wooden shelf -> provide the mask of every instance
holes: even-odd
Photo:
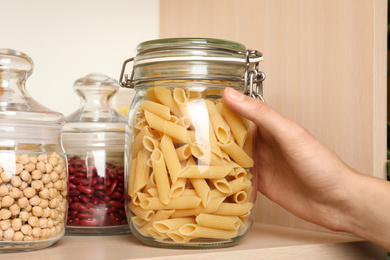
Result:
[[[138,259],[159,259],[194,259],[195,255],[203,260],[212,259],[253,259],[253,257],[264,259],[379,259],[374,256],[378,251],[376,246],[359,238],[348,235],[283,227],[274,225],[255,223],[250,232],[240,244],[229,248],[200,250],[180,250],[156,248],[145,245],[140,242],[132,235],[110,236],[65,236],[49,248],[34,251],[17,253],[1,254],[1,260],[16,259],[21,260],[62,259],[81,260],[91,259],[95,260]]]

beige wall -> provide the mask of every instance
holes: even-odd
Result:
[[[200,0],[196,1],[184,0],[162,0],[160,4],[160,37],[209,37],[233,40],[243,43],[249,48],[260,50],[264,55],[264,60],[261,64],[261,68],[267,75],[264,85],[265,97],[268,103],[287,116],[301,124],[332,149],[351,166],[367,174],[384,177],[386,154],[386,47],[387,19],[387,1],[323,0],[312,1],[308,0]],[[262,198],[260,212],[257,217],[263,221],[298,226],[306,226]]]

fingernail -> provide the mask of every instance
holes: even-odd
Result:
[[[237,102],[241,102],[243,101],[245,97],[244,94],[241,93],[232,88],[228,87],[230,88],[227,88],[227,93],[233,101]]]

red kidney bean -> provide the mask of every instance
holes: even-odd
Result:
[[[87,207],[82,203],[78,202],[73,202],[70,206],[70,208],[76,210],[80,212],[84,212],[87,211]]]
[[[79,199],[80,197],[80,201],[85,202],[83,203],[88,203],[89,202],[89,198],[88,197],[84,195],[80,195]]]
[[[124,167],[115,165],[111,163],[106,163],[106,167],[104,172],[99,172],[95,166],[93,158],[88,158],[87,161],[83,160],[78,156],[74,156],[68,159],[69,185],[69,195],[68,197],[69,207],[67,219],[67,224],[71,226],[99,226],[122,225],[126,225],[127,221],[124,206]]]
[[[123,204],[115,200],[110,200],[112,201],[107,202],[107,206],[110,207],[123,208]]]
[[[71,189],[69,192],[69,196],[71,197],[78,196],[82,193],[78,190],[76,189]]]
[[[119,181],[120,180],[117,179],[113,180],[111,184],[106,191],[106,194],[110,196],[115,190],[117,188]]]
[[[94,189],[97,190],[105,190],[105,186],[102,184],[98,184],[94,186]]]
[[[86,186],[90,184],[90,181],[86,178],[80,177],[76,177],[73,182],[78,185],[82,185]]]
[[[94,217],[92,214],[85,212],[81,212],[83,213],[78,213],[77,216],[78,218],[83,219],[90,219]]]
[[[120,225],[121,223],[121,219],[118,214],[114,213],[110,213],[109,215],[109,219],[112,224],[115,225]]]
[[[76,190],[77,189],[76,184],[72,183],[69,183],[69,189],[72,190]]]
[[[123,190],[122,192],[116,191],[114,191],[111,195],[111,199],[118,200],[122,197],[123,193]],[[119,189],[118,187],[117,191]]]
[[[104,197],[105,196],[105,192],[100,190],[96,190],[95,192],[94,190],[94,195],[98,197]]]
[[[77,185],[77,189],[83,193],[87,194],[91,194],[94,193],[94,189],[92,187]]]
[[[92,218],[90,219],[81,219],[80,221],[80,225],[85,226],[98,226],[99,224],[99,220],[96,218]]]

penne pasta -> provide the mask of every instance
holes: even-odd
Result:
[[[238,232],[237,231],[225,230],[217,229],[206,227],[200,226],[196,224],[187,224],[183,226],[177,231],[182,234],[186,236],[191,236],[207,238],[226,239],[232,238],[236,236],[237,236]]]
[[[205,100],[207,108],[209,115],[209,119],[212,123],[215,134],[219,142],[223,143],[227,143],[229,139],[230,135],[230,129],[229,127],[218,110],[214,103],[209,100]]]
[[[186,184],[187,180],[186,178],[179,178],[172,186],[170,191],[169,194],[169,198],[176,198],[182,195],[185,189]]]
[[[195,178],[190,178],[190,180],[202,203],[205,208],[211,200],[211,192],[210,188],[207,183],[205,179]]]
[[[235,162],[245,168],[249,168],[253,167],[254,162],[252,158],[247,154],[246,155],[245,151],[234,142],[230,142],[225,144],[222,143],[218,143],[222,150],[226,152]]]
[[[216,189],[222,193],[227,194],[232,192],[232,188],[230,186],[228,181],[224,178],[219,178],[221,179],[211,179],[211,181]],[[210,194],[211,196],[211,191]]]
[[[140,109],[149,111],[150,112],[166,120],[170,120],[171,116],[170,109],[168,106],[162,105],[162,104],[147,100],[142,100],[140,105]]]
[[[237,230],[239,229],[241,220],[236,216],[233,217],[229,216],[222,216],[202,213],[197,216],[195,220],[198,225],[201,226],[213,228],[217,229],[230,230]]]
[[[155,86],[157,87],[154,87],[154,92],[155,96],[160,102],[162,104],[169,107],[171,111],[171,113],[177,116],[178,117],[182,116],[182,114],[172,95],[172,91],[170,89],[163,87],[159,86]]]
[[[133,214],[137,216],[146,221],[150,221],[154,215],[156,211],[144,209],[139,206],[135,205],[132,201],[129,203],[129,208]]]
[[[131,196],[135,193],[134,191],[134,187],[136,166],[136,161],[137,161],[136,157],[132,158],[131,157],[130,164],[130,168],[128,178],[128,195]]]
[[[181,196],[177,198],[172,198],[167,205],[161,203],[160,199],[155,197],[146,198],[140,205],[142,208],[147,209],[155,210],[170,209],[180,210],[181,209],[190,209],[197,208],[202,200],[199,197],[195,196]]]
[[[145,224],[143,226],[139,231],[140,232],[143,234],[147,234],[148,233],[147,229],[152,226],[155,221],[166,220],[164,219],[169,219],[175,211],[173,210],[159,210],[158,212],[157,210],[150,220]]]
[[[211,199],[207,206],[206,207],[202,206],[200,206],[196,208],[190,209],[176,210],[172,217],[180,217],[195,216],[201,213],[215,213],[221,204],[225,199],[225,197],[224,197],[222,198]]]
[[[159,141],[158,141],[151,136],[145,135],[143,138],[143,142],[142,140],[143,145],[148,151],[153,152],[153,150],[160,147],[160,145]]]
[[[183,127],[176,124],[163,119],[153,114],[148,111],[145,111],[145,117],[147,122],[151,128],[161,132],[177,139],[184,143],[190,143],[190,138],[188,133],[186,129]]]
[[[146,163],[147,159],[146,151],[143,149],[139,151],[137,155],[136,162],[135,175],[133,180],[132,195],[139,191],[145,187],[148,181],[150,168],[148,167]]]
[[[191,150],[189,145],[187,144],[181,146],[177,148],[176,149],[176,153],[179,160],[179,161],[183,161],[188,159],[191,155]]]
[[[167,170],[166,171],[166,166],[164,158],[162,153],[158,148],[153,151],[153,152],[151,156],[155,181],[156,181],[156,185],[161,203],[167,205],[170,201],[169,195],[170,187]]]
[[[241,116],[231,110],[222,99],[222,115],[225,120],[229,126],[233,136],[238,146],[243,147],[245,141],[247,136],[247,130]]]
[[[160,101],[156,98],[156,96],[154,90],[154,88],[150,88],[146,90],[146,95],[149,101],[158,102]]]
[[[146,134],[148,136],[152,136],[152,134],[151,129],[147,124],[135,137],[132,144],[131,148],[131,152],[133,156],[137,155],[139,151],[143,148],[143,138]]]
[[[161,145],[161,150],[164,156],[165,162],[173,185],[175,183],[182,169],[180,162],[175,149],[174,145],[170,136],[164,135],[161,140],[160,147]]]
[[[244,191],[240,191],[236,193],[231,196],[232,201],[235,203],[243,203],[247,201],[248,200],[248,196],[246,192]]]
[[[249,202],[247,202],[240,204],[233,203],[229,203],[223,202],[225,203],[221,203],[221,204],[217,210],[217,211],[214,212],[214,214],[219,215],[232,216],[236,216],[243,215],[250,211],[253,206],[253,203]]]
[[[190,165],[192,166],[187,166],[183,168],[179,176],[181,178],[194,178],[213,179],[217,179],[224,178],[232,169],[232,167],[228,165],[224,166],[204,166]]]
[[[194,224],[196,223],[193,217],[185,217],[183,218],[173,218],[164,220],[156,221],[153,224],[154,229],[162,233],[166,233],[172,231],[177,230],[181,227],[186,224]]]
[[[190,241],[192,239],[196,237],[182,235],[181,233],[176,230],[174,231],[170,231],[166,233],[170,239],[171,238],[174,242],[179,243],[186,243]]]

